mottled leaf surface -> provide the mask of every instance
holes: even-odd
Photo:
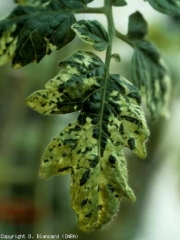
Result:
[[[141,14],[138,11],[129,17],[129,26],[127,35],[129,39],[134,47],[134,54],[133,54],[131,67],[132,71],[132,76],[133,82],[138,88],[145,97],[147,106],[150,112],[154,117],[163,116],[168,116],[168,106],[170,97],[171,85],[170,76],[166,66],[155,45],[144,39],[147,32],[147,25]]]
[[[169,15],[176,16],[180,16],[180,0],[148,0],[148,1],[151,5],[152,7],[158,11]]]
[[[104,28],[98,21],[94,20],[93,21],[87,20],[81,20],[72,25],[72,28],[80,38],[82,41],[88,44],[98,51],[104,51],[107,47],[109,43],[108,37],[107,33]]]
[[[4,64],[8,61],[12,59],[12,65],[17,68],[24,66],[32,62],[38,63],[46,54],[50,54],[52,50],[61,48],[73,40],[75,36],[74,30],[71,30],[71,25],[76,22],[75,18],[73,14],[70,10],[77,8],[83,8],[83,4],[78,1],[72,1],[68,4],[69,1],[60,0],[58,1],[42,1],[39,6],[37,1],[34,6],[17,6],[13,11],[7,18],[0,22],[0,65]]]
[[[127,5],[126,1],[124,0],[111,0],[113,6],[118,6],[116,7],[120,6],[123,6]]]
[[[80,228],[84,231],[89,231],[99,228],[112,219],[113,215],[117,212],[121,198],[125,197],[134,202],[135,198],[132,190],[128,185],[126,161],[123,154],[123,148],[127,147],[143,158],[146,156],[145,142],[149,134],[146,124],[144,115],[140,107],[141,98],[136,87],[119,75],[106,74],[104,64],[99,57],[92,53],[80,51],[75,52],[68,58],[60,62],[60,70],[59,74],[45,85],[45,89],[41,90],[35,92],[26,99],[26,103],[32,108],[42,114],[68,113],[79,110],[79,116],[76,122],[70,123],[61,133],[57,135],[47,147],[42,158],[41,166],[39,174],[42,179],[47,179],[54,175],[71,173],[71,205],[77,215]]]

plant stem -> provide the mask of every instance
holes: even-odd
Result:
[[[108,36],[109,44],[106,51],[105,63],[105,67],[106,67],[104,80],[102,84],[103,85],[103,89],[101,105],[100,109],[100,129],[102,129],[103,118],[104,114],[103,115],[104,110],[104,106],[106,101],[107,85],[109,78],[109,71],[111,59],[112,45],[114,34],[114,30],[115,30],[114,26],[112,10],[111,2],[109,0],[105,0],[104,3],[104,14],[106,15],[108,28]],[[99,141],[99,146],[101,146],[102,132],[101,130],[100,132]],[[101,151],[99,148],[99,156],[101,156]]]
[[[126,35],[121,34],[118,30],[115,29],[115,33],[116,37],[122,40],[128,44],[132,47],[134,47],[133,43],[129,40],[128,39],[126,36]]]
[[[106,58],[105,63],[107,67],[107,72],[109,72],[109,70],[111,58],[112,44],[115,30],[113,17],[112,10],[111,2],[109,0],[105,0],[104,3],[104,12],[105,14],[107,19],[108,31],[109,45],[106,52]]]

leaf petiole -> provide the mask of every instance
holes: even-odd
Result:
[[[134,48],[134,44],[128,39],[126,35],[124,35],[117,30],[115,28],[115,33],[116,37],[122,40],[132,47],[133,48]]]

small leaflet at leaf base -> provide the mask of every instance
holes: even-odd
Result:
[[[120,61],[121,63],[121,58],[119,54],[117,53],[112,54],[111,56],[115,61],[119,63]]]
[[[108,36],[106,31],[102,25],[97,21],[95,20],[92,21],[88,20],[81,20],[72,25],[72,28],[82,41],[93,47],[95,50],[100,51],[104,51],[107,47],[109,43]]]
[[[149,135],[144,114],[140,107],[141,99],[139,92],[135,86],[119,75],[109,74],[108,77],[105,73],[105,66],[99,57],[92,53],[78,50],[67,58],[60,62],[60,71],[58,75],[47,83],[44,90],[39,90],[26,99],[26,103],[35,110],[43,114],[66,113],[76,110],[80,111],[77,121],[67,125],[61,133],[57,135],[47,147],[42,157],[39,175],[42,179],[47,179],[55,175],[71,173],[71,205],[75,212],[76,212],[80,229],[87,232],[100,228],[111,220],[118,210],[121,199],[125,197],[131,201],[135,201],[134,193],[128,185],[128,177],[126,161],[123,152],[123,148],[126,147],[130,149],[143,159],[146,155],[145,142]],[[107,77],[107,85],[103,80]]]
[[[169,15],[174,16],[180,17],[180,0],[148,0],[148,1],[152,7],[158,11]]]
[[[138,11],[136,11],[136,12],[130,15],[129,18],[128,29],[128,33],[127,35],[130,40],[134,40],[133,41],[142,39],[147,35],[148,31],[148,27],[147,23],[140,12]]]

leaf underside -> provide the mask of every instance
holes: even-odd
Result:
[[[63,47],[74,39],[75,35],[74,31],[71,29],[71,25],[76,22],[74,15],[71,11],[74,9],[80,9],[85,7],[82,1],[75,0],[71,1],[59,0],[54,0],[50,1],[19,1],[20,4],[24,4],[26,6],[17,6],[8,17],[0,22],[0,66],[6,63],[12,59],[12,65],[15,69],[26,65],[32,62],[38,63],[46,54],[50,54],[54,49],[59,49]],[[33,7],[28,5],[29,4],[34,3]]]
[[[79,116],[76,122],[70,123],[61,133],[57,135],[47,147],[43,155],[39,174],[42,179],[47,179],[53,175],[71,173],[71,205],[77,214],[79,226],[83,231],[91,231],[97,228],[101,228],[105,223],[109,222],[117,211],[119,206],[120,200],[125,197],[134,202],[135,198],[134,193],[128,185],[126,161],[123,154],[123,148],[127,147],[143,158],[146,156],[145,142],[149,134],[144,115],[140,107],[141,98],[136,87],[119,75],[105,74],[105,66],[99,57],[90,52],[85,52],[78,50],[66,59],[60,62],[60,70],[59,74],[45,85],[45,89],[41,90],[35,92],[26,99],[26,104],[41,114],[62,114],[75,111],[79,111]],[[107,77],[108,82],[103,81]]]
[[[153,117],[168,116],[168,106],[170,97],[171,85],[171,81],[169,73],[166,66],[155,45],[148,41],[144,39],[148,31],[147,28],[147,24],[142,16],[139,12],[136,12],[129,17],[128,37],[134,46],[134,54],[133,54],[131,67],[133,83],[136,85],[141,92],[144,97],[145,95],[147,107]]]

